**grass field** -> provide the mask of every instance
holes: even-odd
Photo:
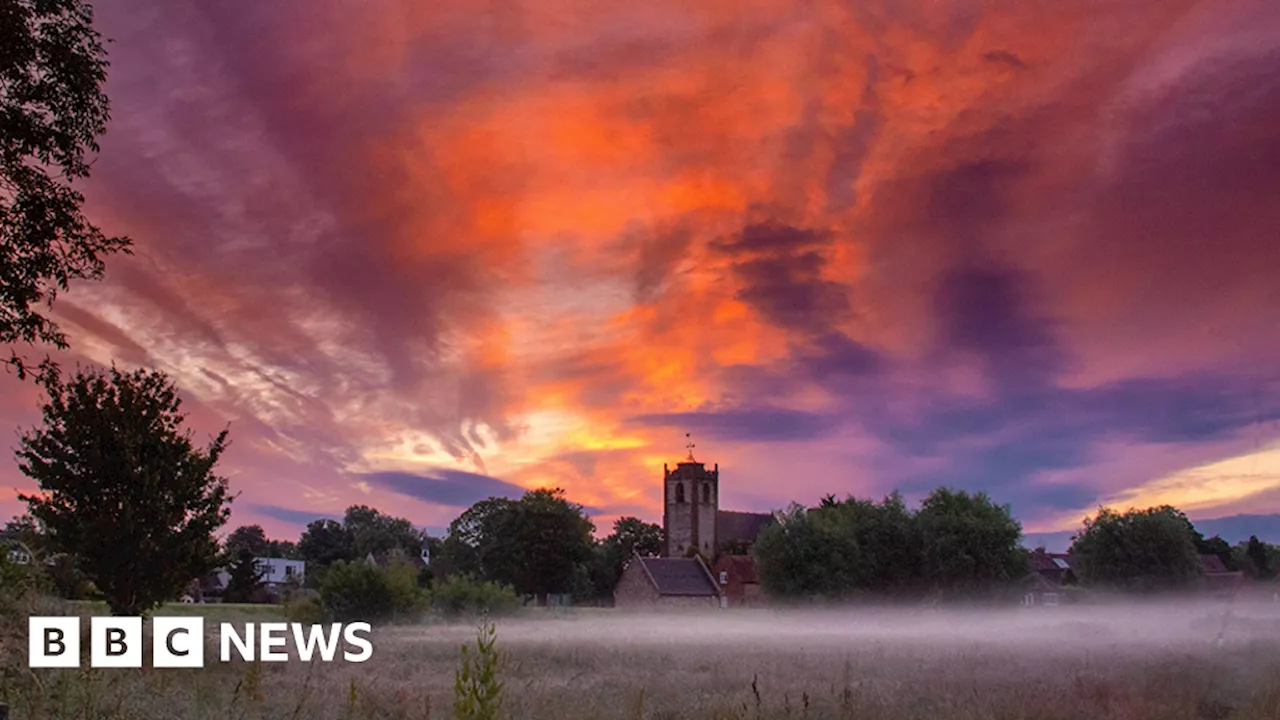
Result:
[[[497,621],[505,718],[690,718],[1031,719],[1274,720],[1280,717],[1280,606],[1238,606],[1220,643],[1215,641],[1223,626],[1222,606],[1184,604],[1118,608],[1069,608],[976,612],[855,609],[817,613],[746,611],[647,616],[600,610],[531,616]],[[237,718],[450,718],[460,644],[474,639],[475,627],[463,625],[379,627],[374,636],[374,658],[363,664],[217,662],[217,641],[211,637],[204,670],[115,670],[39,671],[37,684],[10,698],[14,718],[178,718],[194,720]],[[258,622],[262,609],[203,607],[213,621]]]

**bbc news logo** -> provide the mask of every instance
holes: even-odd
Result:
[[[268,622],[257,624],[247,622],[241,630],[231,623],[220,623],[218,658],[222,662],[230,662],[234,654],[247,661],[284,662],[294,659],[288,650],[291,639],[298,661],[309,662],[316,656],[323,662],[333,662],[339,655],[339,647],[345,645],[340,657],[347,662],[360,663],[371,659],[373,648],[368,636],[372,630],[368,623],[332,624],[326,626]],[[143,617],[91,617],[90,630],[90,668],[143,668]],[[204,619],[199,617],[153,617],[152,622],[152,666],[156,668],[199,668],[205,665]],[[29,668],[77,668],[81,661],[80,617],[32,616],[29,620]]]

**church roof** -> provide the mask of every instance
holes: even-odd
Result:
[[[719,543],[738,541],[754,542],[761,529],[774,521],[772,513],[754,513],[719,510],[716,517],[716,536]]]
[[[700,558],[662,558],[636,557],[633,562],[639,562],[651,582],[660,595],[675,596],[718,596],[718,591],[712,577]]]

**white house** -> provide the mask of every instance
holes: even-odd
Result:
[[[293,580],[301,584],[304,580],[305,566],[305,561],[280,558],[255,558],[257,568],[262,573],[260,578],[263,583],[282,583]]]

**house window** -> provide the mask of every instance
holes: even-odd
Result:
[[[728,571],[721,571],[719,574],[719,580],[721,585],[726,585],[728,580]]]
[[[675,498],[675,503],[683,503],[685,500],[683,483],[677,483],[676,487]]]
[[[1058,606],[1059,602],[1059,597],[1057,593],[1044,593],[1044,600],[1043,604],[1046,606]]]
[[[709,484],[703,485],[703,491],[702,502],[705,504],[710,504],[711,500],[711,488]]]
[[[295,573],[295,568],[292,566],[285,566],[285,577],[290,578],[294,577]]]

